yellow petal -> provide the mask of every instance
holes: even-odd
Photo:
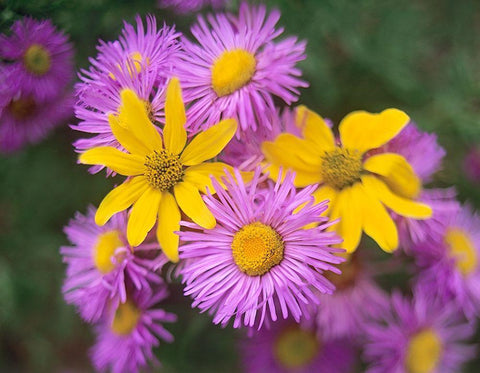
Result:
[[[179,154],[185,146],[187,138],[187,134],[184,126],[186,122],[185,107],[182,98],[182,94],[178,78],[174,77],[170,81],[167,88],[165,108],[165,120],[166,120],[163,132],[165,149],[174,154]]]
[[[106,196],[102,201],[99,206],[95,216],[95,220],[96,224],[102,226],[115,214],[128,208],[136,201],[140,198],[140,196],[150,187],[144,176],[139,176],[128,180],[111,191]]]
[[[280,167],[281,166],[285,170],[290,169],[296,171],[303,171],[308,173],[317,172],[321,166],[308,163],[304,160],[300,158],[297,151],[300,148],[296,147],[292,147],[282,146],[278,145],[276,141],[274,142],[264,141],[261,147],[267,161],[268,162]],[[319,156],[319,165],[321,160]]]
[[[364,186],[359,183],[361,186],[358,190],[359,197],[360,207],[363,212],[362,224],[364,232],[368,235],[386,252],[391,252],[397,249],[398,245],[398,232],[395,224],[383,205],[381,204],[376,195],[371,194],[371,191],[365,189]]]
[[[203,193],[207,193],[206,192],[207,187],[211,193],[216,193],[212,183],[211,177],[213,176],[219,182],[222,187],[225,187],[222,181],[222,177],[226,176],[225,170],[233,175],[233,168],[225,163],[219,162],[214,162],[210,163],[204,163],[186,168],[184,172],[183,181],[187,182],[194,185],[198,189]]]
[[[403,197],[410,198],[416,198],[420,192],[421,188],[421,181],[416,175],[412,167],[404,157],[395,153],[384,153],[372,156],[365,161],[363,166],[365,170],[383,176],[385,181],[393,192]]]
[[[328,208],[324,214],[328,213],[332,205],[335,204],[337,195],[337,191],[333,188],[327,185],[322,185],[324,186],[321,186],[315,191],[312,194],[314,198],[316,204],[320,203],[326,200],[328,200]]]
[[[141,244],[145,239],[148,233],[152,228],[156,221],[162,194],[159,190],[149,187],[135,203],[132,208],[128,221],[127,228],[127,238],[130,245],[137,246]]]
[[[361,186],[360,182],[355,184],[342,190],[337,198],[335,204],[340,204],[340,220],[336,227],[338,233],[343,239],[343,243],[338,246],[343,248],[349,253],[354,252],[358,246],[361,237],[362,229],[362,216],[363,212],[361,208],[360,209],[362,195],[360,190]]]
[[[237,129],[237,122],[233,119],[226,119],[198,134],[186,147],[181,155],[180,160],[184,165],[196,165],[214,157],[219,154],[232,138],[234,136]]]
[[[151,153],[149,149],[140,141],[136,138],[134,134],[126,127],[122,126],[117,116],[110,114],[108,118],[111,129],[113,134],[119,143],[127,150],[131,153],[143,156],[149,155]]]
[[[129,176],[136,176],[144,173],[144,158],[138,155],[125,153],[115,148],[106,146],[102,147],[96,147],[88,150],[80,155],[79,159],[80,163],[92,165],[103,165],[122,175]]]
[[[130,130],[135,136],[141,142],[151,151],[162,149],[162,140],[160,135],[157,130],[148,117],[145,105],[132,90],[128,89],[121,90],[121,105],[119,109],[119,115],[118,117],[123,126]]]
[[[286,149],[290,149],[294,151],[297,157],[304,162],[314,167],[320,167],[322,161],[321,157],[324,153],[324,151],[318,149],[313,143],[299,138],[289,133],[282,133],[277,136],[274,142],[278,147]]]
[[[295,187],[302,188],[314,184],[318,184],[322,182],[322,177],[320,172],[312,172],[312,173],[301,170],[297,170],[283,166],[282,169],[283,174],[281,178],[281,183],[284,180],[287,170],[295,171],[295,177],[293,183]],[[275,181],[277,180],[280,172],[280,166],[275,164],[271,164],[263,163],[262,165],[265,169],[264,173],[268,173],[269,178]]]
[[[335,146],[335,140],[332,132],[321,116],[310,110],[303,105],[296,108],[296,123],[299,128],[303,128],[302,133],[306,140],[310,141],[317,146],[319,150],[326,151],[333,150]]]
[[[408,123],[410,119],[407,114],[397,109],[387,109],[378,114],[361,111],[356,111],[349,114],[342,120],[339,126],[340,136],[343,148],[354,149],[364,152],[382,146],[396,136]]]
[[[180,230],[180,224],[179,224],[181,217],[180,212],[174,197],[168,192],[164,192],[163,191],[158,213],[157,233],[157,239],[163,251],[170,261],[174,262],[178,262],[179,258],[178,256],[179,236],[174,232]]]
[[[380,200],[383,203],[392,210],[398,214],[407,217],[417,219],[429,219],[432,215],[432,210],[430,206],[410,199],[403,198],[391,192],[384,182],[372,175],[364,175],[362,178],[362,182],[367,190],[372,194],[377,196]]]
[[[185,214],[197,224],[206,229],[211,229],[215,227],[216,223],[215,217],[213,215],[207,207],[202,199],[198,190],[191,184],[184,182],[179,182],[174,187],[174,192],[176,200],[179,206]]]

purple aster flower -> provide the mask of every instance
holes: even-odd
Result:
[[[274,324],[270,330],[266,329],[260,331],[251,338],[245,339],[242,344],[242,358],[244,371],[248,373],[262,373],[266,372],[273,373],[307,373],[311,372],[322,373],[344,373],[351,372],[356,360],[356,352],[349,340],[341,340],[319,339],[314,330],[299,325],[292,320],[287,320]]]
[[[12,73],[18,83],[20,90],[25,97],[31,97],[36,102],[44,102],[58,96],[58,92],[62,92],[73,77],[73,54],[72,47],[65,35],[54,27],[50,20],[39,21],[26,17],[15,22],[11,29],[12,33],[10,36],[0,35],[0,59],[8,61],[4,66],[5,73]]]
[[[196,12],[208,6],[210,6],[215,9],[218,9],[222,7],[227,3],[231,1],[227,0],[159,0],[158,4],[160,8],[171,8],[175,12],[179,14],[191,13]]]
[[[335,285],[336,289],[332,296],[320,295],[320,303],[317,309],[316,323],[319,334],[324,338],[331,339],[346,338],[351,339],[361,336],[363,327],[365,323],[369,318],[377,316],[386,306],[388,299],[385,293],[374,281],[371,274],[366,266],[368,261],[362,259],[357,252],[346,257],[347,260],[339,265],[339,269],[342,271],[341,275],[332,274],[328,274],[327,278]]]
[[[464,207],[449,215],[445,216],[444,228],[439,240],[425,243],[416,248],[415,253],[418,262],[422,269],[418,276],[418,281],[421,286],[427,289],[430,293],[438,295],[447,302],[454,301],[459,304],[469,319],[477,317],[480,313],[480,217],[467,206]]]
[[[233,317],[233,326],[237,328],[243,325],[260,329],[264,323],[277,320],[279,310],[284,319],[290,315],[298,322],[303,314],[307,318],[310,306],[319,302],[316,292],[331,294],[335,288],[323,275],[324,271],[340,272],[334,265],[344,261],[333,253],[343,251],[329,246],[342,242],[334,232],[324,230],[333,224],[320,215],[326,210],[326,202],[314,205],[311,193],[316,187],[311,185],[298,193],[292,183],[294,175],[286,174],[282,184],[279,179],[266,193],[261,191],[259,180],[262,171],[258,167],[249,186],[245,185],[238,170],[224,180],[228,192],[222,189],[217,181],[212,180],[217,196],[208,195],[203,198],[217,220],[217,226],[210,230],[201,229],[198,225],[184,222],[184,226],[195,229],[180,233],[181,240],[186,243],[180,247],[180,258],[187,260],[181,273],[186,286],[184,292],[194,299],[193,306],[214,315],[213,322],[225,326]],[[303,229],[312,222],[319,224],[309,229]]]
[[[479,183],[480,181],[480,148],[475,147],[470,149],[464,159],[463,166],[465,174],[472,182]]]
[[[159,345],[159,341],[172,342],[174,337],[166,330],[162,324],[176,321],[176,316],[161,309],[153,307],[167,297],[168,291],[164,284],[154,290],[154,295],[149,292],[135,292],[129,296],[126,302],[112,308],[113,312],[96,327],[97,341],[90,351],[93,364],[98,371],[110,371],[114,373],[135,373],[146,367],[150,361],[157,366],[159,363],[151,350]]]
[[[392,295],[390,309],[382,317],[366,325],[366,340],[364,354],[365,360],[370,363],[369,373],[382,373],[387,372],[396,373],[411,372],[452,373],[461,371],[461,365],[475,356],[475,347],[464,344],[475,332],[475,326],[465,321],[462,317],[454,303],[444,303],[430,297],[423,291],[417,288],[411,301],[396,293]]]
[[[193,101],[187,116],[195,129],[209,127],[223,118],[236,118],[242,132],[250,128],[254,131],[263,125],[270,129],[276,114],[274,98],[279,97],[288,104],[297,100],[299,93],[298,88],[307,86],[306,82],[300,79],[301,72],[295,65],[305,58],[305,42],[298,42],[295,37],[289,37],[281,41],[275,40],[284,30],[274,28],[281,14],[276,10],[267,15],[265,5],[253,6],[243,3],[240,7],[239,15],[225,14],[208,15],[206,20],[201,16],[191,30],[199,45],[183,38],[185,52],[179,65],[178,72],[187,101]]]
[[[161,284],[162,280],[153,270],[154,266],[157,270],[168,261],[163,254],[155,255],[155,259],[149,259],[152,253],[161,253],[158,244],[143,244],[134,249],[127,244],[126,236],[127,214],[123,213],[116,214],[107,224],[101,227],[97,226],[94,220],[96,209],[90,207],[86,216],[78,213],[65,228],[65,232],[73,246],[64,246],[60,250],[67,264],[66,277],[63,289],[65,299],[67,303],[76,305],[82,318],[89,322],[97,321],[104,315],[108,304],[116,305],[127,301],[127,286],[130,281],[135,289],[146,291],[150,289],[152,283]]]

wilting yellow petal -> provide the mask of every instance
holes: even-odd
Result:
[[[163,191],[158,213],[157,233],[157,239],[163,251],[170,261],[174,262],[178,262],[179,258],[178,254],[179,238],[178,234],[173,232],[180,230],[180,223],[181,215],[175,199],[171,193]]]
[[[140,196],[150,187],[144,176],[138,176],[124,182],[107,194],[100,204],[96,213],[95,218],[96,224],[102,226],[115,214],[128,208],[136,201],[140,198]]]
[[[149,187],[135,203],[132,208],[128,221],[127,228],[127,237],[129,244],[135,247],[141,244],[145,239],[148,233],[154,225],[156,221],[162,194],[159,190]]]
[[[167,88],[165,108],[165,124],[163,132],[165,149],[174,154],[179,154],[185,146],[187,138],[187,134],[184,126],[186,122],[185,107],[182,98],[182,94],[178,78],[174,77],[170,81]]]
[[[382,146],[396,136],[408,123],[410,119],[407,114],[397,109],[387,109],[378,114],[361,111],[356,111],[349,114],[342,120],[339,126],[340,137],[343,147],[349,149],[354,149],[363,152]]]
[[[367,190],[371,192],[372,195],[376,195],[380,200],[383,203],[392,210],[398,214],[407,217],[417,219],[429,219],[432,215],[432,210],[430,206],[410,199],[403,198],[391,192],[384,182],[372,175],[364,175],[362,178],[362,182]]]
[[[180,157],[180,161],[186,166],[199,164],[214,157],[219,154],[232,138],[234,136],[237,129],[237,122],[233,119],[226,119],[198,134],[186,147]]]
[[[213,215],[207,207],[202,199],[198,190],[191,184],[184,182],[179,182],[174,187],[174,194],[177,202],[182,211],[197,224],[206,229],[211,229],[215,227],[216,223],[215,217]]]
[[[120,122],[117,116],[110,114],[108,118],[111,129],[113,134],[119,143],[127,150],[132,154],[144,156],[148,155],[152,152],[140,141],[136,138],[134,134],[128,128],[123,126]]]
[[[80,163],[92,165],[103,165],[122,175],[129,176],[134,176],[143,174],[144,170],[144,158],[138,155],[125,153],[113,147],[104,146],[102,147],[96,147],[88,150],[80,155],[79,158]]]
[[[183,181],[187,182],[194,185],[198,189],[203,193],[207,193],[206,192],[207,187],[211,193],[216,193],[216,192],[212,184],[211,177],[212,176],[224,187],[222,179],[225,175],[225,170],[233,175],[233,167],[221,162],[213,162],[211,163],[204,163],[186,168],[184,172]]]
[[[372,156],[365,161],[363,165],[364,169],[376,174],[383,176],[385,181],[393,192],[403,197],[410,198],[416,198],[420,192],[421,188],[421,181],[416,175],[412,167],[404,157],[395,153],[385,153]]]
[[[160,135],[157,130],[148,117],[148,114],[146,110],[145,105],[132,90],[128,89],[121,90],[121,105],[119,109],[119,115],[118,117],[122,125],[131,131],[137,139],[141,141],[151,152],[162,149],[162,140]]]
[[[296,123],[298,127],[303,129],[302,133],[306,140],[316,145],[319,151],[326,151],[333,150],[335,146],[335,140],[332,132],[321,116],[310,110],[306,107],[302,105],[297,107],[296,112]]]

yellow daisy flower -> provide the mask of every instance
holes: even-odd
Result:
[[[186,146],[187,134],[184,126],[186,122],[185,110],[178,78],[172,78],[167,88],[165,111],[166,122],[163,131],[163,139],[149,119],[145,105],[132,90],[126,89],[121,92],[121,103],[118,116],[111,114],[109,120],[112,131],[117,140],[129,153],[108,146],[92,148],[81,155],[79,159],[82,164],[106,166],[119,174],[129,177],[125,182],[108,193],[101,203],[94,218],[98,225],[103,225],[116,213],[132,207],[127,226],[127,238],[130,245],[139,246],[157,221],[157,238],[163,250],[171,261],[178,262],[178,250],[179,236],[173,232],[180,230],[180,209],[197,224],[208,229],[215,227],[216,220],[201,198],[200,192],[205,193],[207,188],[214,193],[210,176],[218,177],[224,174],[225,169],[232,170],[230,166],[220,162],[203,163],[219,154],[235,134],[237,127],[236,120],[226,119],[194,137]]]
[[[381,147],[397,135],[409,123],[409,117],[402,111],[395,109],[387,109],[377,115],[363,111],[352,112],[343,119],[339,126],[339,142],[321,116],[300,105],[297,109],[296,118],[297,124],[302,130],[303,139],[288,133],[281,134],[272,142],[263,142],[262,151],[270,165],[268,169],[273,180],[278,176],[281,167],[296,171],[295,186],[300,187],[318,183],[321,187],[313,194],[317,203],[327,199],[331,202],[327,213],[331,219],[341,219],[333,228],[345,239],[342,245],[349,253],[356,250],[363,231],[375,240],[384,251],[391,252],[398,247],[398,234],[396,226],[385,207],[400,215],[416,219],[428,219],[433,212],[429,206],[414,200],[421,191],[421,183],[408,161],[401,155],[394,153],[384,153],[366,156],[367,151]]]

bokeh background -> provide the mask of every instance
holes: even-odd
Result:
[[[436,132],[447,153],[443,168],[434,182],[437,186],[456,186],[461,201],[467,201],[480,208],[480,185],[468,179],[463,170],[463,159],[470,149],[480,144],[480,1],[424,0],[407,1],[385,0],[269,0],[263,2],[282,11],[281,25],[285,26],[286,32],[307,40],[307,59],[300,64],[310,88],[302,90],[301,102],[337,122],[352,109],[379,111],[387,107],[398,107],[409,113],[421,129]],[[97,205],[113,184],[112,180],[89,175],[85,167],[77,165],[71,142],[78,136],[65,123],[41,143],[8,156],[0,156],[0,371],[48,372],[53,371],[83,372],[92,370],[86,352],[93,341],[90,329],[63,300],[60,289],[64,271],[58,249],[67,242],[61,229],[77,210],[84,212],[89,204]],[[186,33],[196,15],[180,16],[157,8],[155,0],[50,0],[30,1],[0,0],[0,32],[6,32],[15,19],[28,15],[38,18],[51,18],[56,26],[69,34],[75,48],[77,68],[88,67],[88,56],[94,56],[97,39],[116,40],[124,21],[132,22],[136,14],[152,13]],[[239,370],[237,349],[240,333],[213,326],[208,317],[190,309],[189,300],[183,298],[180,285],[174,284],[166,308],[179,314],[179,322],[168,326],[177,339],[173,345],[162,344],[158,354],[165,372],[234,372]],[[480,372],[480,360],[472,362],[467,371]],[[230,7],[235,8],[239,1],[233,1]]]

